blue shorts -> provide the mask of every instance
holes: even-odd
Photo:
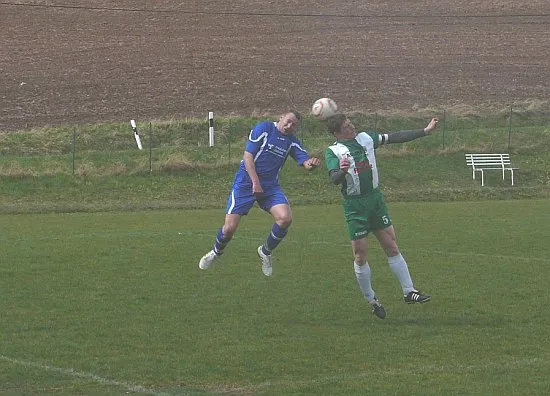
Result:
[[[260,196],[254,195],[252,191],[252,184],[247,175],[240,175],[238,171],[231,192],[228,198],[226,209],[226,214],[232,214],[247,215],[250,210],[253,206],[255,202],[258,202],[259,207],[268,212],[269,212],[272,207],[279,204],[289,204],[289,202],[282,190],[279,184],[272,184],[268,186],[261,185],[265,192]]]

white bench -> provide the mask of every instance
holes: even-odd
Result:
[[[519,170],[519,168],[512,167],[511,164],[510,155],[506,153],[493,154],[475,153],[466,153],[465,156],[467,165],[472,167],[472,176],[475,181],[476,172],[481,172],[481,185],[484,186],[484,171],[489,170],[498,170],[502,172],[502,179],[505,180],[505,171],[509,171],[511,176],[511,185],[514,185],[514,170]]]

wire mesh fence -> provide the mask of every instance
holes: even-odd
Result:
[[[190,169],[198,166],[207,167],[232,166],[240,161],[251,128],[263,118],[247,118],[216,117],[204,121],[193,119],[162,122],[138,122],[135,130],[129,123],[106,125],[83,125],[0,134],[0,173],[4,175],[32,175],[51,174],[98,175],[147,173]],[[536,111],[519,111],[512,106],[507,109],[483,116],[458,114],[446,109],[439,112],[440,128],[434,137],[408,143],[407,150],[425,150],[499,152],[508,152],[535,142],[542,143],[542,148],[550,149],[550,110]],[[383,133],[399,130],[423,128],[431,118],[423,114],[412,116],[391,116],[375,114],[350,114],[359,131],[373,131]],[[334,140],[322,122],[306,116],[297,135],[312,154],[321,155],[326,147]],[[139,150],[136,134],[141,145]]]

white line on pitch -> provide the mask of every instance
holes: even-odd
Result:
[[[170,396],[168,393],[160,392],[142,386],[109,379],[90,373],[75,371],[73,368],[69,369],[51,366],[12,358],[2,355],[0,355],[0,359],[8,362],[29,368],[39,369],[50,372],[55,372],[60,374],[78,378],[85,379],[104,385],[121,387],[127,390],[127,391],[143,393],[155,396]]]
[[[363,372],[329,376],[314,378],[310,380],[284,381],[270,381],[255,385],[239,388],[240,392],[247,391],[254,391],[287,385],[297,385],[324,384],[352,379],[385,376],[395,376],[416,374],[459,373],[476,371],[487,369],[492,367],[505,368],[523,367],[537,365],[541,365],[548,361],[538,358],[520,360],[503,362],[489,362],[485,364],[461,365],[429,365],[400,369],[391,368],[389,369],[385,368],[378,370],[374,369],[367,372]]]

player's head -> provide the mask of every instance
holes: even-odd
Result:
[[[347,116],[341,113],[338,113],[326,119],[325,122],[329,131],[332,135],[336,136],[340,134],[344,128],[344,123],[345,125],[346,120],[348,120]]]
[[[294,110],[289,110],[282,114],[277,124],[277,128],[282,134],[287,135],[291,135],[295,133],[299,127],[302,119],[301,115],[298,111]]]
[[[338,139],[346,139],[344,140],[353,139],[356,137],[356,131],[355,126],[351,120],[346,115],[342,114],[337,114],[330,117],[325,120],[329,132],[333,135]]]

